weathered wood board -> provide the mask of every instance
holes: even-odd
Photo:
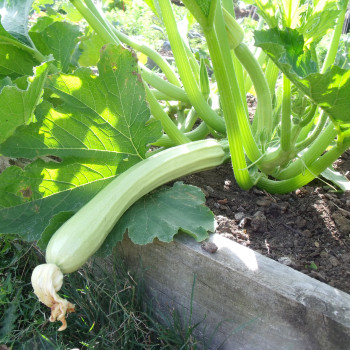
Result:
[[[132,272],[142,271],[147,291],[154,299],[154,303],[160,314],[174,307],[181,313],[185,322],[189,319],[193,281],[195,276],[194,291],[192,301],[192,323],[202,321],[196,329],[196,336],[206,338],[206,345],[208,349],[250,350],[350,350],[350,295],[349,295],[274,261],[215,233],[209,240],[218,246],[217,252],[211,254],[201,248],[201,244],[184,235],[179,235],[173,243],[164,243],[157,241],[145,246],[136,246],[127,238],[118,246]]]

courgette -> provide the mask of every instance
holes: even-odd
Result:
[[[81,267],[99,248],[116,223],[126,210],[140,198],[154,189],[168,182],[185,175],[215,167],[223,163],[229,156],[227,152],[228,146],[227,142],[220,142],[210,139],[188,143],[159,152],[133,166],[120,175],[103,189],[55,232],[49,242],[46,252],[46,264],[39,265],[34,270],[32,276],[32,283],[34,290],[40,301],[52,309],[50,321],[60,320],[62,324],[59,330],[66,329],[65,314],[74,311],[74,305],[61,298],[56,294],[62,285],[63,273],[71,273]]]

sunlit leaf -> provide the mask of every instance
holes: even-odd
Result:
[[[71,61],[71,58],[76,47],[80,33],[79,25],[74,25],[67,22],[53,22],[53,23],[45,27],[40,31],[31,31],[30,35],[38,50],[44,55],[48,55],[52,54],[57,61],[58,64],[58,68],[64,72],[68,72]]]
[[[24,43],[30,46],[31,42],[28,34],[28,20],[31,9],[32,4],[34,0],[0,0],[0,9],[1,23],[7,32]]]
[[[261,15],[271,29],[272,28],[277,27],[278,23],[278,4],[277,0],[255,0],[254,3],[257,6],[259,15]]]
[[[37,122],[29,125],[17,128],[15,134],[2,144],[0,153],[13,157],[40,158],[28,166],[23,170],[17,167],[7,168],[0,176],[0,233],[17,233],[27,240],[39,240],[52,218],[62,212],[74,213],[120,173],[144,158],[149,144],[161,136],[159,123],[148,124],[150,113],[144,98],[145,94],[142,82],[137,74],[137,61],[127,49],[110,45],[103,50],[99,64],[99,76],[86,69],[77,70],[75,74],[50,76],[50,88],[63,99],[56,107],[47,102],[42,103],[36,114]]]
[[[261,47],[288,78],[304,93],[316,104],[326,111],[333,121],[337,123],[350,122],[350,71],[333,65],[325,74],[318,73],[316,64],[312,61],[310,52],[304,48],[304,41],[303,36],[299,34],[297,30],[287,29],[282,31],[275,28],[265,31],[256,31],[255,36],[256,46]]]
[[[81,66],[96,66],[99,59],[101,49],[104,44],[104,42],[97,33],[93,32],[86,36],[85,36],[84,40],[80,43],[79,48],[82,52],[80,56],[78,61]]]
[[[303,17],[303,22],[298,30],[304,37],[306,44],[317,43],[333,28],[336,22],[338,16],[340,12],[338,9],[336,0],[331,1],[327,0],[320,0],[317,4],[308,15]]]
[[[40,100],[48,71],[49,68],[48,63],[44,63],[44,64],[36,68],[34,77],[30,78],[30,82],[25,90],[22,90],[13,84],[6,85],[0,92],[0,105],[2,106],[0,109],[0,123],[1,127],[0,134],[0,143],[1,143],[14,133],[13,132],[21,125],[27,124],[33,120],[34,110]]]

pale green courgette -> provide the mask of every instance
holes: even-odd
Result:
[[[185,175],[215,167],[221,164],[229,157],[226,151],[228,147],[226,142],[220,142],[210,139],[187,143],[158,153],[136,164],[120,175],[102,190],[57,230],[50,240],[46,252],[46,264],[39,265],[34,270],[32,276],[32,283],[35,293],[41,301],[52,309],[50,321],[60,320],[62,324],[60,331],[66,328],[65,314],[74,311],[74,305],[61,298],[56,294],[62,285],[63,273],[69,273],[75,271],[85,263],[99,248],[116,223],[126,210],[140,198],[154,189],[168,182]]]

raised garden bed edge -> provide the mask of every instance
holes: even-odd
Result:
[[[350,295],[281,264],[218,234],[211,234],[209,241],[217,246],[217,251],[213,254],[203,249],[201,244],[196,242],[188,236],[179,234],[173,243],[154,242],[144,246],[135,245],[126,237],[117,248],[133,273],[141,273],[148,296],[152,299],[159,316],[174,308],[180,313],[184,323],[191,318],[192,324],[200,323],[195,330],[195,335],[200,339],[205,339],[205,349],[242,350],[327,350],[350,350]]]

